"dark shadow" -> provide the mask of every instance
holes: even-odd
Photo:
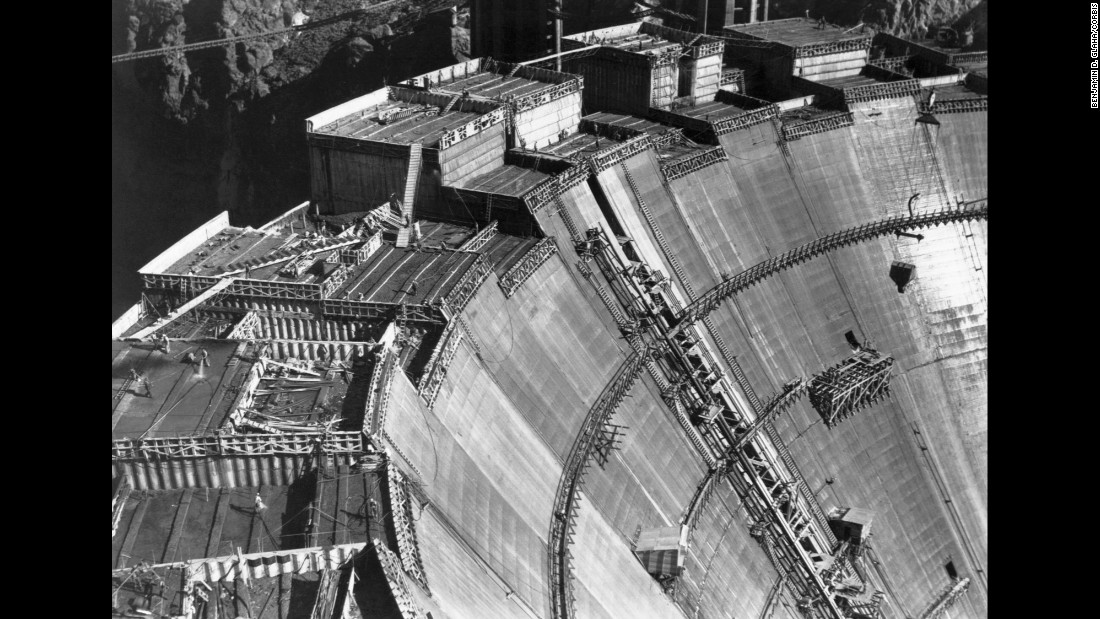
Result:
[[[316,474],[312,470],[297,479],[288,487],[286,505],[282,518],[280,532],[280,545],[281,549],[303,548],[308,546],[306,527],[309,517],[309,507],[316,494]]]
[[[294,576],[291,581],[289,606],[287,613],[288,619],[310,619],[314,603],[319,591],[320,581],[315,579],[309,580],[300,576]],[[310,575],[316,579],[316,575]]]
[[[889,276],[896,285],[899,293],[904,293],[906,286],[909,284],[915,273],[915,265],[896,261],[891,265]]]

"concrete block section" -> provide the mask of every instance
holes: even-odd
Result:
[[[417,522],[417,537],[432,589],[432,599],[437,605],[439,614],[433,609],[433,617],[463,619],[472,617],[529,619],[549,616],[548,599],[543,603],[531,606],[515,595],[512,584],[505,580],[468,541],[447,525],[435,510],[429,508]]]
[[[428,498],[458,533],[529,606],[536,607],[549,597],[546,588],[546,540],[554,491],[561,472],[560,464],[498,390],[472,375],[471,356],[462,343],[450,369],[466,387],[456,394],[449,374],[435,403],[440,416],[427,409],[405,376],[399,373],[392,382],[390,406],[385,425],[391,456],[408,476],[422,481]],[[433,577],[431,563],[425,563],[430,583]]]
[[[578,603],[577,616],[643,617],[681,619],[683,614],[633,554],[626,539],[616,533],[598,511],[593,509],[590,497],[581,492],[576,525],[577,532],[571,547],[574,559],[574,575],[578,583],[584,587],[590,596],[578,599],[586,605],[583,609]]]

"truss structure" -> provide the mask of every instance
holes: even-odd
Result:
[[[457,315],[462,311],[478,289],[492,271],[491,265],[482,253],[478,256],[446,296],[443,303],[450,311],[452,316]]]
[[[462,251],[475,252],[485,246],[498,232],[498,224],[497,220],[493,220],[476,234],[465,242],[459,249]]]
[[[871,349],[864,349],[851,357],[815,376],[809,385],[809,399],[814,408],[830,428],[862,409],[890,395],[889,385],[894,359]]]
[[[852,112],[840,112],[795,125],[783,124],[782,129],[782,134],[784,141],[789,142],[797,140],[807,136],[854,125],[854,118]]]
[[[852,87],[843,89],[844,100],[849,103],[856,102],[862,102],[895,98],[911,97],[920,94],[920,79],[908,79],[889,82],[884,82]]]
[[[234,326],[230,332],[225,337],[225,339],[234,340],[240,340],[255,339],[257,329],[260,325],[259,315],[254,311],[248,311]]]
[[[942,591],[939,594],[932,604],[920,614],[919,619],[937,619],[945,613],[969,587],[971,580],[967,577],[960,579],[955,579]]]
[[[370,436],[374,436],[383,431],[390,393],[390,384],[394,376],[395,368],[398,364],[398,355],[396,349],[389,347],[382,354],[381,358],[377,360],[370,379],[366,411],[364,415],[364,431]]]
[[[373,539],[372,545],[382,566],[386,582],[398,606],[401,616],[406,619],[425,619],[427,616],[417,603],[411,593],[399,558],[391,551],[385,545],[381,540]]]
[[[651,350],[639,340],[631,341],[634,352],[622,363],[609,384],[589,411],[566,459],[556,493],[548,546],[548,571],[552,616],[556,618],[575,617],[572,575],[572,561],[569,546],[572,540],[582,478],[601,435],[609,419],[633,385]]]
[[[462,338],[462,330],[455,329],[458,324],[457,316],[448,324],[440,338],[439,343],[433,351],[419,385],[419,394],[425,401],[429,409],[434,408],[434,403],[453,357]]]
[[[411,502],[406,479],[392,462],[386,462],[387,478],[387,489],[389,497],[391,519],[397,540],[398,554],[402,568],[407,575],[415,580],[426,590],[430,592],[417,541]]]
[[[851,245],[899,231],[919,229],[959,222],[988,219],[988,200],[984,199],[968,202],[962,202],[956,207],[911,216],[899,215],[828,235],[755,265],[733,277],[727,279],[702,295],[677,314],[675,324],[671,329],[671,336],[706,316],[728,298],[777,273],[844,246]]]
[[[750,516],[762,531],[761,542],[780,573],[790,572],[789,585],[799,599],[805,600],[803,614],[809,618],[851,618],[850,600],[836,583],[867,589],[859,575],[844,565],[841,581],[822,578],[822,572],[833,565],[832,552],[837,543],[812,495],[807,491],[791,457],[775,439],[768,423],[755,424],[754,412],[734,403],[738,400],[695,326],[688,325],[672,334],[673,318],[683,310],[662,286],[655,286],[647,279],[653,268],[628,268],[602,230],[589,230],[585,243],[579,244],[609,283],[608,300],[624,308],[618,313],[644,318],[634,331],[633,340],[648,346],[655,356],[644,363],[693,444],[714,472],[710,477],[724,476],[742,498]],[[566,577],[552,580],[553,617],[569,617],[571,595]],[[691,523],[718,479],[704,479],[683,519]],[[794,380],[760,416],[766,420],[769,412],[789,406],[804,383]],[[552,560],[568,555],[566,547],[551,550]],[[562,526],[567,525],[569,512],[560,513]],[[550,570],[554,573],[566,573],[567,565]],[[595,272],[585,277],[595,284]]]
[[[199,458],[217,456],[250,455],[310,455],[319,449],[323,452],[333,454],[362,452],[361,432],[356,431],[338,431],[325,433],[292,433],[165,437],[138,439],[114,439],[112,446],[112,461],[149,461],[182,458]]]
[[[729,160],[723,147],[719,146],[700,152],[699,154],[679,159],[660,167],[668,182],[692,173],[698,170],[724,160]]]
[[[545,237],[537,243],[500,278],[498,282],[506,298],[510,298],[521,285],[544,263],[559,251],[553,237]]]
[[[621,441],[619,437],[623,435],[625,430],[629,427],[608,423],[598,433],[593,449],[594,458],[601,467],[605,466],[613,450],[617,449]]]

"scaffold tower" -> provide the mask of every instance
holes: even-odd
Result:
[[[809,387],[809,398],[812,405],[822,417],[826,425],[831,428],[856,412],[890,395],[889,385],[894,359],[869,348],[864,348],[849,358],[817,375],[812,380]]]

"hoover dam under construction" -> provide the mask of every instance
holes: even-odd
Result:
[[[142,296],[113,326],[113,615],[200,619],[483,618],[978,618],[987,616],[987,55],[799,17],[696,31],[667,9],[624,24],[556,37],[550,55],[479,57],[401,81],[305,119],[312,197],[258,228],[234,226],[222,212],[142,267]],[[472,39],[501,28],[508,11],[473,15]]]

